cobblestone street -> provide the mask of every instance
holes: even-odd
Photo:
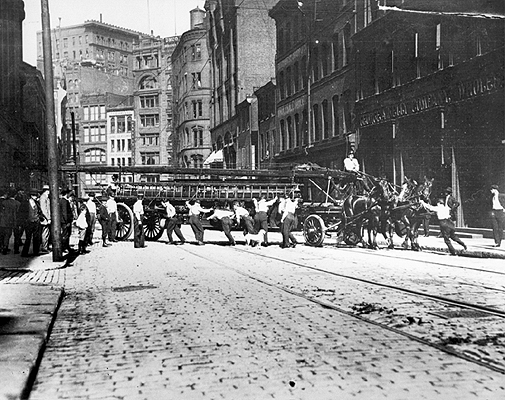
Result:
[[[287,252],[276,247],[251,249],[248,255],[234,248],[210,244],[203,246],[169,246],[157,241],[145,249],[133,249],[132,243],[117,243],[111,248],[92,247],[92,254],[78,258],[74,265],[66,269],[65,298],[62,304],[30,399],[268,399],[406,399],[502,399],[505,395],[503,374],[444,352],[350,315],[333,310],[250,277],[253,271],[273,282],[281,282],[301,290],[315,284],[313,273],[300,271],[297,277],[286,267],[263,258],[262,253],[291,259],[311,259],[317,251],[323,260],[332,251],[332,261],[345,260],[346,252],[300,247]],[[353,294],[351,285],[345,288],[333,288]],[[353,263],[342,263],[352,269]]]

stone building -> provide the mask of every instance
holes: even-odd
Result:
[[[47,182],[47,167],[45,111],[45,94],[42,76],[31,66],[22,62],[22,22],[25,17],[23,0],[5,0],[0,2],[0,172],[0,190],[7,187],[40,188],[42,184]]]
[[[205,4],[206,16],[208,23],[208,45],[211,69],[211,79],[212,95],[210,120],[212,143],[216,151],[222,150],[225,168],[237,168],[238,136],[238,127],[237,106],[253,94],[256,89],[262,86],[273,78],[275,73],[275,49],[276,45],[274,21],[268,16],[268,12],[277,1],[273,0],[207,0]]]
[[[135,138],[132,144],[134,148],[133,159],[133,165],[172,165],[173,113],[172,99],[173,95],[172,82],[172,54],[179,40],[178,36],[163,38],[151,36],[145,36],[133,48],[134,63],[133,70],[134,80],[135,118]],[[158,182],[163,176],[151,174],[139,177],[141,181]]]
[[[357,155],[361,158],[365,171],[373,175],[384,175],[397,184],[401,183],[405,176],[419,181],[425,177],[434,178],[433,197],[438,196],[449,185],[461,204],[458,214],[458,226],[489,227],[487,207],[490,184],[497,184],[505,188],[504,51],[505,14],[503,2],[474,1],[442,2],[433,0],[424,2],[408,1],[397,2],[398,9],[371,10],[378,15],[371,24],[353,36],[356,77],[355,125],[357,132]]]
[[[315,163],[321,166],[340,169],[348,149],[355,146],[355,132],[353,116],[354,98],[354,78],[355,74],[352,53],[352,36],[373,20],[369,0],[313,0],[301,2],[280,0],[269,14],[276,22],[277,51],[276,60],[277,105],[277,131],[274,150],[274,159],[279,167],[286,168],[299,163]]]
[[[180,40],[172,55],[172,65],[174,112],[174,165],[190,168],[198,168],[214,164],[220,160],[215,151],[210,159],[212,148],[209,119],[211,94],[210,79],[210,66],[207,48],[207,32],[204,25],[205,11],[197,8],[190,12],[191,22],[189,30],[181,35]]]

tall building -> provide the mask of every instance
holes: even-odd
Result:
[[[61,110],[61,115],[57,120],[57,131],[62,152],[61,157],[62,164],[73,164],[86,165],[107,164],[107,135],[106,100],[111,98],[109,94],[127,96],[133,93],[134,88],[133,65],[133,48],[142,38],[144,34],[127,29],[96,21],[88,21],[79,25],[64,27],[60,26],[51,30],[51,37],[54,72],[54,83],[57,112]],[[79,195],[90,187],[85,183],[101,181],[103,177],[90,178],[90,174],[68,174],[64,179],[63,186],[74,187]],[[43,63],[42,32],[37,32],[37,66],[42,70]]]
[[[45,95],[42,76],[31,66],[22,62],[22,22],[25,17],[23,0],[5,0],[0,2],[0,171],[0,189],[7,187],[40,188],[42,184],[47,182],[47,166],[45,112]]]
[[[276,42],[274,21],[267,14],[277,1],[273,0],[207,0],[205,4],[206,16],[208,23],[208,45],[211,68],[211,79],[212,95],[210,120],[212,143],[216,151],[223,150],[224,168],[235,168],[237,164],[238,138],[238,125],[237,106],[253,94],[255,90],[270,81],[275,76],[275,54]]]
[[[205,11],[197,8],[190,12],[191,21],[189,30],[181,35],[180,40],[172,55],[173,72],[174,128],[174,165],[190,168],[200,168],[204,166],[212,166],[223,162],[215,151],[210,159],[212,145],[210,131],[210,105],[211,95],[209,55],[207,49],[207,31],[204,25]]]
[[[451,2],[407,0],[387,3],[398,8],[379,7],[371,10],[378,16],[371,23],[353,36],[356,64],[356,103],[354,107],[358,154],[367,173],[386,176],[397,184],[401,183],[405,176],[421,181],[424,176],[434,178],[433,196],[438,196],[449,185],[461,204],[458,213],[458,226],[488,227],[489,188],[492,183],[505,187],[505,140],[504,97],[505,75],[504,68],[505,22],[504,3],[479,0]]]
[[[364,14],[357,11],[358,5],[367,1],[331,0],[310,0],[301,2],[286,0],[280,0],[269,14],[276,22],[277,51],[276,60],[277,104],[277,134],[273,149],[275,161],[279,167],[289,167],[294,164],[311,162],[328,168],[341,169],[348,148],[355,146],[355,131],[353,123],[354,89],[354,69],[352,55],[352,35],[361,29],[365,23],[371,21],[372,14]]]
[[[145,36],[133,48],[134,63],[133,67],[135,108],[135,134],[132,146],[134,150],[133,157],[133,165],[172,165],[173,108],[172,103],[173,91],[172,86],[172,54],[177,45],[179,40],[178,36],[163,38],[151,36]],[[163,176],[151,174],[139,177],[142,181],[153,182],[161,180]]]

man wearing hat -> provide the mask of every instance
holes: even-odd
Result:
[[[491,215],[493,230],[493,235],[495,243],[495,247],[500,247],[503,236],[503,231],[505,228],[505,194],[500,194],[498,185],[492,185],[490,189],[491,195]]]
[[[48,253],[49,249],[51,220],[50,194],[49,185],[43,185],[42,190],[42,194],[40,195],[39,202],[42,216],[40,224],[41,224],[41,242],[40,253]]]
[[[63,189],[61,193],[60,204],[61,231],[61,239],[62,243],[61,247],[63,252],[70,252],[70,240],[72,229],[72,225],[74,217],[70,200],[71,191],[67,189]]]
[[[107,243],[107,239],[110,229],[110,217],[106,205],[107,197],[102,195],[98,199],[98,220],[101,226],[102,232],[102,247],[108,247],[111,245]]]
[[[359,164],[358,160],[354,157],[354,150],[351,149],[348,154],[348,157],[344,159],[344,170],[347,172],[355,172],[359,171]]]
[[[449,207],[451,220],[456,223],[456,211],[460,204],[454,197],[452,194],[453,192],[451,187],[447,187],[445,190],[444,195],[444,202],[445,206]]]
[[[144,211],[143,202],[144,195],[141,193],[137,193],[137,200],[133,206],[134,222],[134,248],[141,248],[145,247],[145,238],[143,226]]]
[[[87,243],[85,244],[90,246],[93,245],[93,239],[96,222],[96,215],[97,209],[95,201],[95,192],[88,192],[88,199],[86,203],[85,203],[89,213],[90,222],[87,229],[85,241]]]
[[[38,190],[32,188],[29,193],[29,198],[20,205],[19,214],[22,221],[24,221],[25,233],[25,240],[21,254],[22,257],[28,257],[31,243],[33,238],[33,255],[38,255],[40,248],[40,226],[41,212],[38,200]]]

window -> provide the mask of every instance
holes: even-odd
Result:
[[[159,163],[159,153],[157,152],[141,152],[141,164],[144,165],[158,165]]]
[[[108,182],[107,175],[105,174],[92,174],[86,173],[85,176],[85,185],[88,186],[95,186],[106,185]]]
[[[146,76],[148,77],[143,78],[140,82],[139,88],[142,90],[145,89],[153,89],[158,88],[158,83],[155,78],[151,76]]]
[[[192,82],[191,89],[194,89],[201,88],[202,84],[201,83],[201,73],[199,72],[195,72],[197,73],[191,73],[192,77]]]
[[[106,137],[105,132],[106,132],[105,125],[99,124],[93,124],[88,126],[84,126],[84,143],[104,142],[106,141]]]
[[[143,127],[155,127],[159,126],[159,115],[157,114],[146,114],[144,115],[140,115],[140,120],[142,128]]]
[[[339,133],[339,99],[337,95],[333,96],[332,100],[333,116],[333,136],[337,136]]]
[[[159,146],[159,136],[157,135],[143,135],[142,138],[142,145],[147,146]]]
[[[203,116],[203,105],[202,100],[194,100],[192,101],[193,113],[193,118],[198,118]]]
[[[101,164],[106,162],[106,153],[104,150],[100,149],[90,149],[85,151],[85,163],[99,163]]]
[[[68,47],[68,38],[64,38],[63,41],[63,47],[66,48]]]
[[[193,61],[202,59],[201,58],[201,47],[200,43],[197,43],[191,46],[191,57]]]
[[[150,95],[148,96],[140,96],[140,107],[143,108],[151,108],[158,107],[159,105],[159,99],[158,95]]]
[[[365,0],[364,3],[364,10],[363,8],[364,14],[364,27],[368,26],[372,21],[372,13],[371,0]]]
[[[203,129],[199,127],[195,127],[194,129],[193,127],[193,143],[194,147],[196,147],[203,146],[204,142],[203,141]]]
[[[125,133],[126,131],[126,116],[117,116],[117,133]]]

